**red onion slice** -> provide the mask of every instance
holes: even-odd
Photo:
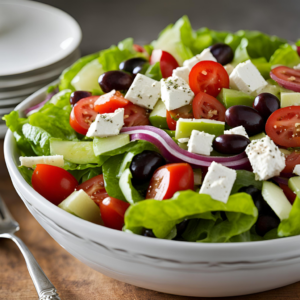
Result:
[[[150,126],[137,126],[135,127],[123,128],[122,131],[123,133],[127,133],[131,135],[131,140],[144,140],[148,141],[152,143],[158,147],[162,154],[168,161],[173,162],[180,162],[184,161],[196,167],[209,167],[212,161],[218,162],[225,166],[229,167],[233,169],[249,169],[249,162],[247,157],[245,153],[240,154],[235,156],[227,157],[205,156],[194,154],[187,151],[179,147],[166,132],[158,128]]]
[[[277,176],[272,178],[276,183],[281,184],[288,185],[288,178],[286,178]]]

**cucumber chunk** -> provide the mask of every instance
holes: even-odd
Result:
[[[291,190],[295,193],[300,196],[300,176],[294,176],[296,177],[291,177],[288,181],[288,185]]]
[[[260,89],[259,90],[258,92],[254,92],[253,95],[256,96],[262,93],[269,93],[275,95],[279,100],[280,98],[280,87],[276,85],[270,84],[268,83],[264,88]]]
[[[282,92],[281,95],[281,107],[294,106],[299,106],[300,104],[300,93],[295,92],[291,93],[290,92],[286,93]]]
[[[168,127],[166,117],[166,109],[165,105],[162,100],[158,100],[158,102],[157,102],[149,116],[149,120],[152,126],[153,126],[164,129],[168,129]]]
[[[262,133],[257,134],[249,138],[250,140],[251,141],[261,139],[267,136],[266,135],[263,131]]]
[[[120,134],[116,136],[107,137],[103,138],[94,138],[93,142],[93,146],[94,154],[97,156],[104,154],[106,152],[114,150],[123,146],[129,143],[130,143],[130,138],[129,134]]]
[[[292,206],[286,197],[282,189],[273,183],[264,180],[262,190],[262,195],[264,199],[269,205],[276,214],[281,220],[289,218],[289,214],[292,208]]]
[[[99,162],[99,158],[94,154],[93,147],[93,142],[78,142],[66,141],[62,141],[55,139],[51,139],[50,142],[50,151],[51,155],[63,155],[64,159],[72,163],[79,164],[97,163]]]
[[[194,177],[194,185],[201,185],[202,183],[202,169],[198,168],[200,169],[193,169]]]
[[[87,193],[82,190],[78,190],[80,191],[75,191],[57,206],[61,207],[60,208],[79,217],[83,219],[94,223],[103,225],[103,222],[101,218],[99,206],[89,197]]]
[[[244,105],[252,107],[255,97],[251,95],[235,90],[223,88],[219,94],[217,98],[226,108],[228,108],[235,105]]]
[[[176,139],[183,138],[189,138],[191,135],[192,130],[196,130],[205,132],[216,136],[216,137],[221,135],[224,134],[225,123],[223,122],[213,120],[205,119],[178,119],[175,133],[175,137]]]

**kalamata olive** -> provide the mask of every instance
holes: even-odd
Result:
[[[179,237],[183,234],[186,229],[188,225],[189,220],[185,220],[176,225],[177,233],[176,237],[178,238]]]
[[[265,123],[264,120],[260,114],[253,108],[248,106],[240,105],[236,105],[227,109],[225,115],[225,120],[227,124],[231,127],[244,126],[245,129],[249,136],[251,136],[259,133],[263,131]]]
[[[133,79],[131,75],[127,73],[120,71],[109,71],[107,72],[106,72],[101,75],[100,76],[98,80],[100,86],[103,91],[103,92],[107,93],[115,89],[116,90],[127,90],[131,86]]]
[[[272,216],[259,216],[257,222],[255,226],[256,232],[258,235],[263,236],[268,232],[273,229],[278,227],[280,222],[280,221],[278,217],[277,218]]]
[[[275,111],[280,108],[280,102],[278,98],[274,95],[269,93],[261,93],[256,97],[254,101],[253,106],[260,114],[266,121],[270,115]]]
[[[133,73],[134,69],[137,67],[142,67],[147,61],[146,59],[138,57],[134,58],[132,58],[127,60],[120,63],[119,68],[121,71],[130,72],[128,73]]]
[[[151,229],[148,229],[144,228],[142,234],[143,236],[152,238],[156,238],[156,237]]]
[[[146,150],[141,153],[135,156],[132,161],[130,168],[133,177],[132,180],[134,184],[140,184],[148,182],[151,178],[156,169],[157,169],[162,166],[166,163],[164,158],[158,153],[153,151]]]
[[[250,143],[250,140],[244,136],[240,135],[232,134],[225,134],[220,136],[219,136],[214,140],[213,145],[214,150],[221,153],[226,154],[233,154],[231,155],[242,153]]]
[[[80,100],[84,98],[89,97],[93,94],[87,91],[76,91],[72,93],[70,97],[70,103],[72,107]]]
[[[231,47],[225,44],[221,43],[218,43],[210,47],[210,50],[213,56],[216,58],[217,62],[223,65],[225,65],[229,63],[233,60],[234,56],[234,55],[233,51]]]

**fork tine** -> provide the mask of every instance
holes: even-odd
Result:
[[[13,220],[11,221],[15,221],[14,219],[11,215],[2,198],[0,196],[0,216],[3,220],[8,219]]]

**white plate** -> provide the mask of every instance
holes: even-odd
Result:
[[[17,76],[12,76],[0,77],[0,92],[2,89],[13,88],[23,86],[34,83],[36,83],[47,80],[52,81],[60,75],[62,71],[71,65],[80,58],[80,50],[76,49],[74,53],[73,53],[66,59],[61,61],[59,65],[55,68],[43,68],[41,73],[40,70],[33,72],[27,73]]]
[[[2,108],[8,106],[15,106],[21,102],[25,99],[26,99],[27,96],[21,96],[23,97],[18,97],[5,100],[1,100],[0,98],[0,108]]]
[[[41,3],[31,1],[1,0],[0,5],[0,76],[4,76],[23,73],[50,65],[68,56],[78,47],[81,40],[81,31],[79,26],[75,20],[63,11]]]
[[[2,116],[6,114],[9,114],[13,109],[14,111],[14,108],[15,106],[11,107],[5,108],[0,108],[0,117],[2,114]]]
[[[38,84],[40,85],[36,85],[29,87],[28,87],[24,89],[16,89],[11,91],[5,92],[0,92],[0,100],[8,100],[8,99],[17,97],[22,96],[27,96],[31,94],[41,88],[45,84]]]
[[[5,135],[7,131],[7,129],[6,125],[2,124],[0,124],[0,139],[4,138]]]

